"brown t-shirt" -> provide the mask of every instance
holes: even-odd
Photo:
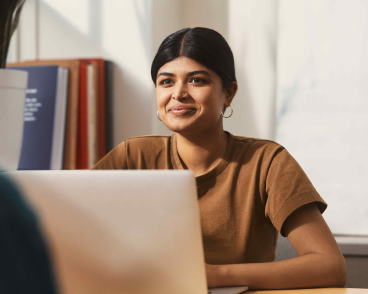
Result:
[[[317,192],[300,166],[284,147],[272,141],[238,136],[234,136],[228,133],[229,141],[224,155],[220,162],[210,171],[196,178],[205,256],[205,261],[210,264],[224,264],[269,262],[274,261],[278,230],[283,235],[282,226],[286,218],[299,207],[314,201],[322,214],[327,205]],[[132,138],[120,144],[95,165],[94,169],[184,169],[177,150],[176,133],[171,136],[145,136]]]

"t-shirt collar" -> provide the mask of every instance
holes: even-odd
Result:
[[[233,135],[225,130],[225,132],[228,136],[228,142],[227,147],[223,156],[218,164],[212,169],[206,173],[200,176],[196,177],[197,184],[204,182],[219,175],[227,166],[231,160],[233,154],[234,144]],[[171,157],[171,161],[174,169],[187,169],[183,165],[177,150],[177,134],[173,133],[171,137],[171,151],[170,153]]]

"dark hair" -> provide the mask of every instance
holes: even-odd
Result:
[[[184,56],[192,59],[200,63],[214,71],[221,79],[223,88],[228,89],[232,82],[236,82],[234,60],[232,52],[225,39],[217,32],[211,29],[199,27],[194,28],[186,28],[178,31],[168,36],[161,44],[151,66],[151,77],[156,86],[156,79],[158,71],[163,65],[181,56]]]

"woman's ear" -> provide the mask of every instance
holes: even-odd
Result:
[[[226,92],[227,93],[226,96],[226,100],[229,106],[232,102],[233,98],[234,98],[238,88],[237,82],[233,81],[229,87]]]

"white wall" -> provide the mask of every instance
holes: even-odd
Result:
[[[66,0],[62,1],[52,0],[27,0],[21,18],[18,49],[10,55],[10,61],[38,58],[58,58],[103,57],[115,63],[113,94],[114,98],[114,146],[129,137],[147,134],[170,134],[170,132],[156,117],[157,106],[155,99],[155,90],[150,75],[150,65],[159,45],[166,36],[182,28],[200,26],[212,28],[220,32],[229,42],[235,56],[239,91],[233,103],[234,115],[225,121],[225,129],[235,134],[273,139],[274,133],[274,55],[270,49],[259,50],[259,46],[273,44],[275,36],[275,0],[250,0],[246,1],[208,0],[197,1],[191,0]]]
[[[228,41],[233,51],[236,65],[236,72],[239,86],[239,90],[236,96],[233,104],[234,110],[234,116],[229,119],[225,120],[225,128],[230,130],[239,135],[253,137],[268,139],[274,139],[275,133],[275,100],[276,78],[275,74],[276,66],[277,10],[278,1],[268,0],[231,0],[229,3],[228,12],[229,16]]]
[[[278,121],[277,140],[287,148],[307,173],[317,190],[329,205],[324,215],[332,231],[337,234],[368,235],[368,157],[367,153],[368,135],[368,2],[357,0],[344,1],[340,0],[328,0],[320,1],[300,0],[296,2],[292,0],[280,0],[280,12],[278,86]]]

